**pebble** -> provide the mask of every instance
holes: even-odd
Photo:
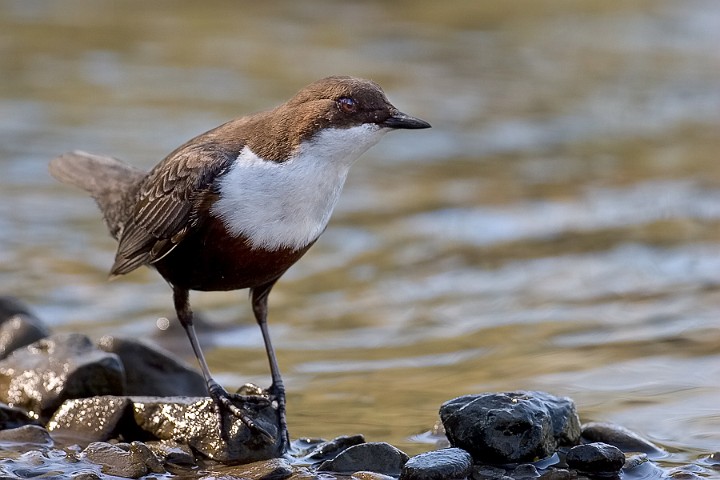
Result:
[[[447,448],[428,452],[412,457],[405,463],[400,475],[400,480],[432,480],[463,479],[469,476],[472,471],[473,461],[471,455],[464,450],[457,448]]]
[[[324,461],[318,468],[319,471],[326,471],[347,474],[351,474],[360,471],[369,471],[394,476],[400,475],[403,467],[409,458],[406,454],[390,444],[383,442],[370,442],[353,446],[343,451],[336,457],[332,460]]]
[[[615,446],[600,442],[591,443],[575,446],[569,450],[566,456],[566,461],[569,467],[583,472],[592,473],[612,473],[619,472],[622,468],[625,462],[625,456],[622,451]]]

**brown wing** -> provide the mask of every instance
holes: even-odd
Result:
[[[184,146],[166,158],[151,171],[141,188],[132,217],[127,223],[121,235],[111,275],[119,275],[127,273],[143,265],[153,263],[169,253],[184,237],[200,225],[197,210],[213,192],[214,180],[227,169],[234,157],[209,145]]]

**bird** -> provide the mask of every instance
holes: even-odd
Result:
[[[397,110],[376,82],[349,76],[330,76],[308,84],[286,102],[270,110],[236,118],[195,137],[174,150],[148,172],[117,159],[76,150],[51,159],[49,173],[61,182],[85,189],[96,202],[111,236],[119,242],[109,277],[123,276],[145,265],[155,269],[171,287],[177,317],[185,331],[211,396],[219,412],[226,411],[240,419],[247,427],[270,439],[274,437],[254,422],[247,409],[239,408],[231,400],[248,397],[230,393],[214,380],[197,339],[189,297],[189,291],[230,291],[248,289],[253,314],[261,331],[270,369],[271,385],[264,393],[278,411],[279,425],[277,437],[282,453],[288,450],[290,440],[286,415],[286,393],[267,324],[269,294],[280,277],[307,252],[326,228],[352,164],[390,130],[430,128],[430,123]]]

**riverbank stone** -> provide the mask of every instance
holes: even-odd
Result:
[[[9,406],[7,404],[0,402],[0,430],[13,429],[26,425],[35,424],[40,424],[37,421],[29,417],[25,411],[21,409]]]
[[[126,395],[159,396],[207,396],[207,390],[206,383],[201,374],[192,368],[173,354],[155,345],[145,341],[114,336],[103,336],[98,343],[98,348],[103,351],[117,355],[122,362],[124,368],[126,381]]]
[[[14,352],[6,358],[0,361],[0,400],[10,405],[20,407],[41,419],[47,419],[67,399],[88,397],[98,395],[122,395],[125,389],[124,370],[119,358],[113,354],[101,351],[95,347],[87,336],[80,334],[58,334],[40,340]]]
[[[464,479],[468,477],[472,471],[473,461],[471,455],[464,450],[457,448],[448,448],[424,453],[410,458],[405,464],[399,478],[401,480],[437,480]]]
[[[160,462],[146,445],[136,441],[131,444],[113,444],[102,442],[92,442],[80,453],[80,458],[102,466],[104,474],[127,478],[139,478],[150,473],[164,473],[165,471]]]
[[[518,391],[505,393],[491,393],[462,396],[444,403],[440,409],[440,416],[448,438],[452,446],[462,448],[469,452],[476,461],[492,464],[503,464],[533,461],[551,456],[559,445],[570,445],[578,442],[580,434],[580,424],[573,401],[568,398],[559,398],[543,392]]]
[[[343,474],[351,474],[360,471],[368,471],[393,476],[399,476],[403,467],[409,458],[404,452],[385,442],[369,442],[350,447],[340,453],[334,459],[323,462],[319,465],[318,470]]]
[[[256,409],[249,413],[254,421],[275,439],[275,443],[270,443],[262,436],[248,428],[240,419],[228,414],[223,415],[223,431],[222,433],[215,403],[209,397],[130,397],[132,402],[133,416],[138,427],[155,438],[162,440],[172,440],[187,444],[197,453],[204,457],[224,463],[246,463],[273,458],[280,456],[280,440],[277,435],[279,422],[279,417],[275,408],[266,403],[248,407]],[[241,408],[248,406],[236,401],[237,406]]]
[[[10,353],[19,348],[30,344],[36,341],[46,337],[50,334],[49,330],[43,322],[31,312],[30,308],[18,299],[8,296],[0,296],[0,359],[6,358]]]
[[[619,472],[622,468],[625,462],[625,456],[621,450],[615,446],[600,442],[593,442],[595,443],[584,444],[573,447],[569,450],[566,456],[566,462],[569,467],[585,473],[598,474],[611,474]]]
[[[582,425],[582,439],[589,443],[594,442],[602,442],[616,447],[625,452],[638,452],[647,454],[651,456],[665,456],[664,450],[632,431],[624,427],[610,423],[598,422],[590,422]]]
[[[129,398],[116,396],[98,396],[87,398],[66,400],[55,412],[46,426],[54,437],[69,442],[86,445],[92,442],[101,442],[117,438],[144,439],[148,436],[135,423],[132,410],[132,403]]]

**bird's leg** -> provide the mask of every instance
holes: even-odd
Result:
[[[267,322],[268,307],[267,306],[269,294],[276,281],[273,281],[264,285],[257,287],[251,289],[250,294],[253,311],[257,322],[261,330],[269,363],[271,372],[272,383],[268,390],[271,398],[276,401],[279,416],[281,441],[281,451],[285,452],[290,445],[286,414],[286,403],[285,390],[275,353],[270,338]]]
[[[193,323],[193,315],[189,301],[189,290],[173,286],[173,296],[176,313],[180,322],[187,334],[207,385],[208,393],[217,406],[220,417],[221,433],[225,436],[222,410],[228,411],[243,422],[248,428],[260,434],[269,440],[274,441],[273,437],[264,429],[255,423],[245,411],[234,404],[231,399],[241,400],[246,403],[262,404],[266,402],[262,397],[231,395],[213,379],[199,344]]]

